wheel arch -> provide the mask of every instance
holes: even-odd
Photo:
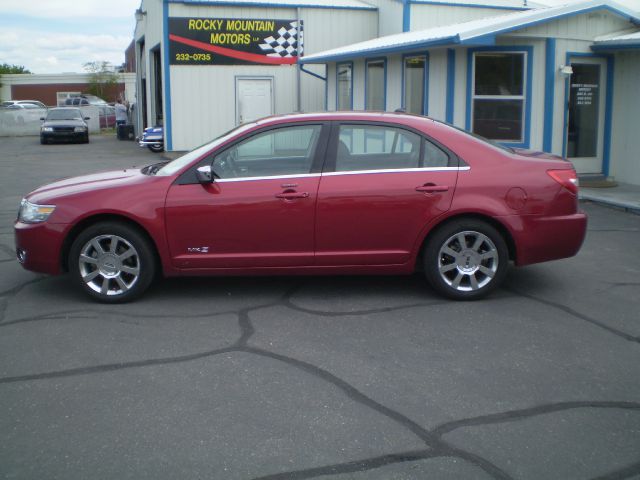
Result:
[[[89,216],[84,218],[73,226],[64,239],[60,253],[60,267],[63,272],[68,272],[69,255],[72,244],[81,232],[87,228],[95,224],[105,222],[117,222],[131,227],[135,229],[146,238],[153,247],[153,254],[157,266],[161,268],[162,264],[159,252],[158,246],[147,230],[138,222],[126,216],[112,213],[103,213]]]
[[[425,246],[433,235],[439,230],[452,222],[464,219],[471,219],[485,222],[495,228],[501,235],[506,242],[510,261],[516,261],[517,257],[517,249],[515,241],[509,229],[501,222],[494,217],[485,214],[474,212],[461,212],[445,218],[430,227],[422,239],[416,257],[415,269],[420,270],[422,269]]]

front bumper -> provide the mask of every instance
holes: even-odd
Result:
[[[37,272],[55,275],[61,273],[61,250],[63,242],[68,225],[64,224],[51,224],[47,222],[33,224],[29,224],[18,221],[14,224],[14,232],[16,252],[19,262],[25,269]]]
[[[55,131],[51,132],[41,132],[41,138],[44,140],[81,140],[85,139],[88,135],[88,131],[80,132],[64,132],[66,131],[58,132]]]
[[[144,147],[148,145],[161,146],[163,145],[163,139],[155,139],[157,140],[149,139],[144,139],[138,142],[140,147]]]

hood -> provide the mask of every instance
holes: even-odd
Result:
[[[70,119],[68,120],[47,120],[42,123],[42,126],[54,127],[55,126],[67,126],[72,127],[81,126],[85,127],[87,126],[84,120],[78,119]]]
[[[130,169],[104,172],[64,179],[41,186],[25,197],[30,201],[34,203],[46,204],[48,202],[53,202],[57,199],[89,191],[115,187],[132,185],[151,177],[142,174],[139,168],[132,168]]]

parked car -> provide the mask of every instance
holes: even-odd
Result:
[[[86,122],[91,117],[84,117],[80,109],[71,107],[56,107],[48,110],[46,117],[40,119],[44,121],[41,126],[40,137],[40,143],[45,144],[51,141],[63,140],[64,141],[72,141],[84,143],[89,143],[89,133],[88,126]]]
[[[99,106],[108,105],[106,101],[94,95],[84,94],[80,94],[82,95],[72,96],[66,99],[65,100],[65,106],[72,106],[95,105]]]
[[[585,237],[587,218],[578,208],[576,173],[571,163],[553,155],[501,148],[443,123],[424,117],[404,114],[343,112],[276,116],[246,124],[170,162],[67,179],[41,187],[23,198],[15,228],[17,257],[25,269],[52,274],[69,271],[74,282],[96,300],[113,303],[134,299],[146,290],[159,269],[165,276],[277,274],[408,274],[422,269],[434,290],[448,297],[463,300],[482,298],[503,282],[510,260],[519,266],[576,255]]]
[[[9,101],[3,101],[1,105],[1,106],[6,107],[13,105],[22,105],[26,104],[35,105],[40,108],[47,108],[47,107],[44,103],[37,100],[13,100]]]
[[[110,128],[115,127],[116,122],[115,119],[115,108],[111,106],[107,105],[100,105],[99,108],[100,116],[99,121],[100,119],[100,128]]]
[[[8,119],[11,124],[20,125],[24,125],[28,123],[37,122],[42,115],[46,113],[46,108],[33,103],[13,103],[2,108],[4,115],[9,115]]]
[[[163,126],[155,126],[153,127],[149,127],[144,129],[143,134],[139,142],[139,146],[144,147],[148,147],[152,151],[156,153],[162,152],[164,149]]]

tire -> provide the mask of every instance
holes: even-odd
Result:
[[[88,144],[89,142],[89,136],[88,134],[85,136],[84,143]]]
[[[156,260],[154,254],[154,245],[137,229],[119,222],[105,222],[91,225],[77,236],[69,251],[69,271],[78,285],[93,298],[104,303],[121,303],[133,300],[145,292],[154,279],[156,268]]]
[[[460,219],[444,225],[433,233],[425,246],[424,255],[424,270],[428,281],[439,294],[455,300],[475,300],[485,297],[503,282],[508,268],[509,260],[508,248],[503,237],[494,227],[483,221],[472,219]]]
[[[40,144],[43,145],[47,144],[47,140],[45,138],[41,136],[40,139]]]
[[[151,145],[147,145],[150,150],[155,153],[159,153],[163,151],[164,149],[163,145],[159,146]]]

